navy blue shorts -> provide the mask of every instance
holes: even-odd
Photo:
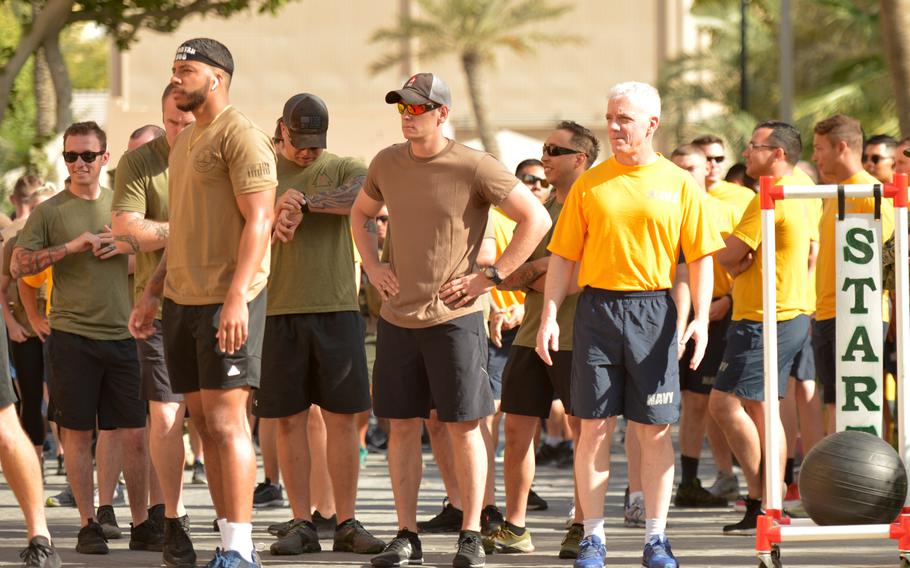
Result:
[[[517,334],[520,327],[516,327],[508,330],[503,330],[501,339],[502,347],[498,347],[490,340],[488,340],[488,361],[487,366],[490,384],[494,400],[501,400],[502,395],[503,375],[511,350],[512,344]]]
[[[641,292],[618,292],[586,287],[579,296],[574,326],[573,361],[571,387],[572,414],[583,419],[606,418],[622,414],[629,420],[646,424],[669,424],[677,422],[680,408],[679,369],[677,358],[676,307],[667,291]]]
[[[743,399],[759,401],[764,401],[763,332],[763,323],[750,320],[740,320],[732,323],[728,331],[727,346],[715,383],[714,388],[721,391],[732,393]],[[804,314],[792,319],[777,323],[778,345],[778,373],[779,399],[784,397],[794,359],[803,346],[808,333],[809,317]]]
[[[836,390],[835,386],[836,376],[836,318],[813,321],[812,341],[817,373],[822,385],[822,399],[824,404],[834,404],[836,400]]]
[[[811,334],[807,334],[802,347],[794,359],[791,369],[790,376],[800,381],[814,381],[816,378],[816,371],[814,354]]]
[[[694,370],[689,367],[694,348],[694,340],[690,339],[686,346],[684,353],[679,362],[681,389],[700,394],[708,395],[713,387],[719,367],[722,361],[726,346],[726,336],[730,323],[730,312],[721,320],[709,322],[708,333],[708,341],[703,358],[698,368]]]
[[[533,348],[513,344],[503,376],[503,385],[501,410],[508,414],[516,414],[524,416],[535,416],[545,419],[549,416],[554,397],[562,401],[567,413],[571,414],[571,383],[572,351],[550,351],[553,366],[546,365]]]

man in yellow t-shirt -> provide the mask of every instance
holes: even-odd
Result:
[[[692,367],[700,365],[705,349],[712,284],[711,254],[723,246],[703,206],[704,192],[690,175],[653,151],[653,137],[660,121],[660,97],[655,88],[643,83],[629,82],[616,85],[610,92],[606,117],[613,157],[585,173],[573,184],[549,246],[551,253],[536,351],[547,364],[552,364],[551,351],[558,351],[560,332],[557,310],[572,287],[572,275],[579,264],[577,283],[580,288],[573,333],[573,371],[571,381],[571,412],[582,420],[576,451],[575,472],[584,518],[584,532],[575,564],[595,566],[605,561],[603,506],[609,471],[610,444],[617,416],[623,414],[629,422],[627,434],[638,440],[643,466],[642,471],[646,517],[642,565],[648,568],[678,566],[665,535],[666,519],[672,488],[674,457],[669,425],[678,420],[680,408],[676,308],[669,294],[680,249],[688,261],[695,317],[680,340],[696,339]]]
[[[733,206],[736,213],[736,223],[739,221],[755,194],[752,190],[742,185],[729,182],[724,180],[726,158],[724,143],[722,139],[715,135],[707,134],[695,138],[691,143],[701,148],[706,157],[708,168],[704,179],[709,195],[726,202]]]
[[[819,229],[820,246],[816,268],[816,319],[813,325],[813,346],[815,354],[817,372],[823,386],[823,401],[826,407],[827,431],[832,433],[835,428],[836,374],[835,355],[836,342],[835,221],[838,214],[837,198],[825,199]],[[856,119],[842,115],[835,115],[816,124],[814,129],[813,158],[819,170],[821,178],[827,182],[842,184],[872,184],[881,182],[863,169],[861,158],[863,139],[861,124]],[[881,213],[882,241],[886,242],[892,236],[894,228],[893,202],[889,199],[881,199]],[[846,198],[846,213],[873,213],[875,209],[874,198]]]
[[[777,397],[765,400],[763,358],[762,258],[763,254],[760,199],[756,195],[732,235],[726,239],[726,246],[718,255],[718,261],[734,276],[732,324],[727,336],[727,345],[709,402],[710,413],[720,426],[743,471],[748,487],[745,516],[740,522],[722,527],[725,534],[754,534],[757,519],[762,513],[762,483],[760,434],[763,430],[764,404],[778,404]],[[775,214],[777,315],[779,388],[778,399],[784,396],[793,360],[804,344],[809,324],[805,299],[809,287],[808,266],[811,231],[807,223],[807,203],[802,200],[781,200],[776,205]],[[758,124],[744,152],[748,175],[757,178],[762,175],[775,176],[780,184],[806,184],[809,180],[795,167],[802,149],[799,131],[791,125],[776,120]],[[781,447],[781,459],[786,457],[786,447]],[[783,430],[780,422],[773,427]]]

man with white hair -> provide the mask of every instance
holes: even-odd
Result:
[[[623,414],[629,422],[628,432],[640,442],[642,479],[646,511],[646,530],[642,564],[647,568],[674,568],[678,566],[664,532],[672,489],[674,458],[669,426],[679,418],[680,401],[677,355],[678,343],[694,339],[691,367],[697,368],[705,351],[712,287],[711,253],[724,246],[702,208],[703,190],[689,174],[653,151],[653,137],[660,121],[660,98],[655,88],[640,82],[620,83],[610,91],[606,117],[613,157],[579,177],[568,197],[548,248],[552,253],[545,286],[544,304],[536,350],[546,363],[552,364],[550,350],[558,351],[560,331],[556,316],[561,303],[574,287],[571,282],[577,263],[580,293],[574,326],[572,393],[572,413],[582,420],[574,464],[580,503],[585,514],[584,533],[575,568],[600,568],[605,562],[603,508],[609,473],[611,439],[618,415]],[[677,338],[675,305],[669,294],[680,249],[687,260],[694,316],[682,338]]]

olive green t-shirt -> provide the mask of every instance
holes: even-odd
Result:
[[[268,302],[267,315],[359,311],[356,287],[350,216],[309,212],[305,214],[292,240],[288,243],[276,242],[272,244],[271,271],[268,284]],[[279,155],[277,160],[278,196],[293,188],[308,196],[334,190],[353,178],[367,175],[366,165],[352,158],[342,158],[324,151],[315,161],[306,167],[301,167]]]
[[[200,128],[197,123],[189,125],[177,136],[169,156],[169,231],[165,296],[180,305],[206,305],[223,303],[235,272],[240,239],[245,223],[236,201],[236,196],[271,190],[277,186],[275,151],[269,136],[233,107],[229,105],[211,123]],[[271,253],[267,249],[261,264],[251,281],[246,300],[251,301],[267,286]]]
[[[117,340],[131,337],[127,326],[131,303],[128,279],[128,255],[120,255],[101,261],[90,251],[69,254],[53,265],[53,289],[49,322],[52,329],[75,334],[98,340]],[[102,187],[100,195],[96,200],[82,199],[66,189],[35,208],[19,235],[16,247],[34,251],[64,244],[85,232],[100,233],[110,224],[113,191]]]
[[[10,269],[12,252],[18,240],[18,235],[16,234],[3,242],[3,255],[2,274],[10,279],[10,285],[7,290],[7,299],[10,305],[10,310],[14,318],[25,330],[28,337],[37,337],[28,319],[28,317],[18,291],[17,280],[12,278]],[[44,314],[46,311],[46,284],[43,284],[36,292],[38,303],[37,305],[38,313]]]
[[[142,214],[145,219],[161,222],[168,222],[168,162],[169,146],[165,137],[161,136],[124,154],[116,167],[112,210]],[[164,248],[156,251],[140,252],[135,255],[134,297],[137,301],[141,296],[148,281],[155,270],[163,254]],[[158,318],[162,317],[159,311]]]
[[[537,332],[540,326],[543,307],[543,294],[531,289],[525,296],[525,315],[513,344],[525,347],[535,348]],[[557,313],[557,322],[559,326],[559,350],[564,351],[571,351],[573,343],[573,329],[578,293],[566,296]],[[551,255],[547,249],[563,205],[558,202],[554,193],[545,205],[552,221],[552,226],[527,261],[537,260]]]
[[[499,205],[520,182],[491,155],[450,141],[444,149],[430,159],[412,156],[409,143],[397,144],[383,150],[373,159],[363,189],[368,196],[387,205],[393,230],[387,234],[386,242],[390,244],[390,265],[399,282],[399,293],[382,304],[381,317],[394,325],[407,328],[425,328],[482,310],[479,301],[458,309],[450,309],[440,299],[439,288],[451,279],[472,273],[485,230],[490,205]]]

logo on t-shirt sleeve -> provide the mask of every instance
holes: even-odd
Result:
[[[247,178],[252,179],[264,177],[268,177],[271,173],[271,164],[268,162],[261,162],[252,165],[247,168]]]

